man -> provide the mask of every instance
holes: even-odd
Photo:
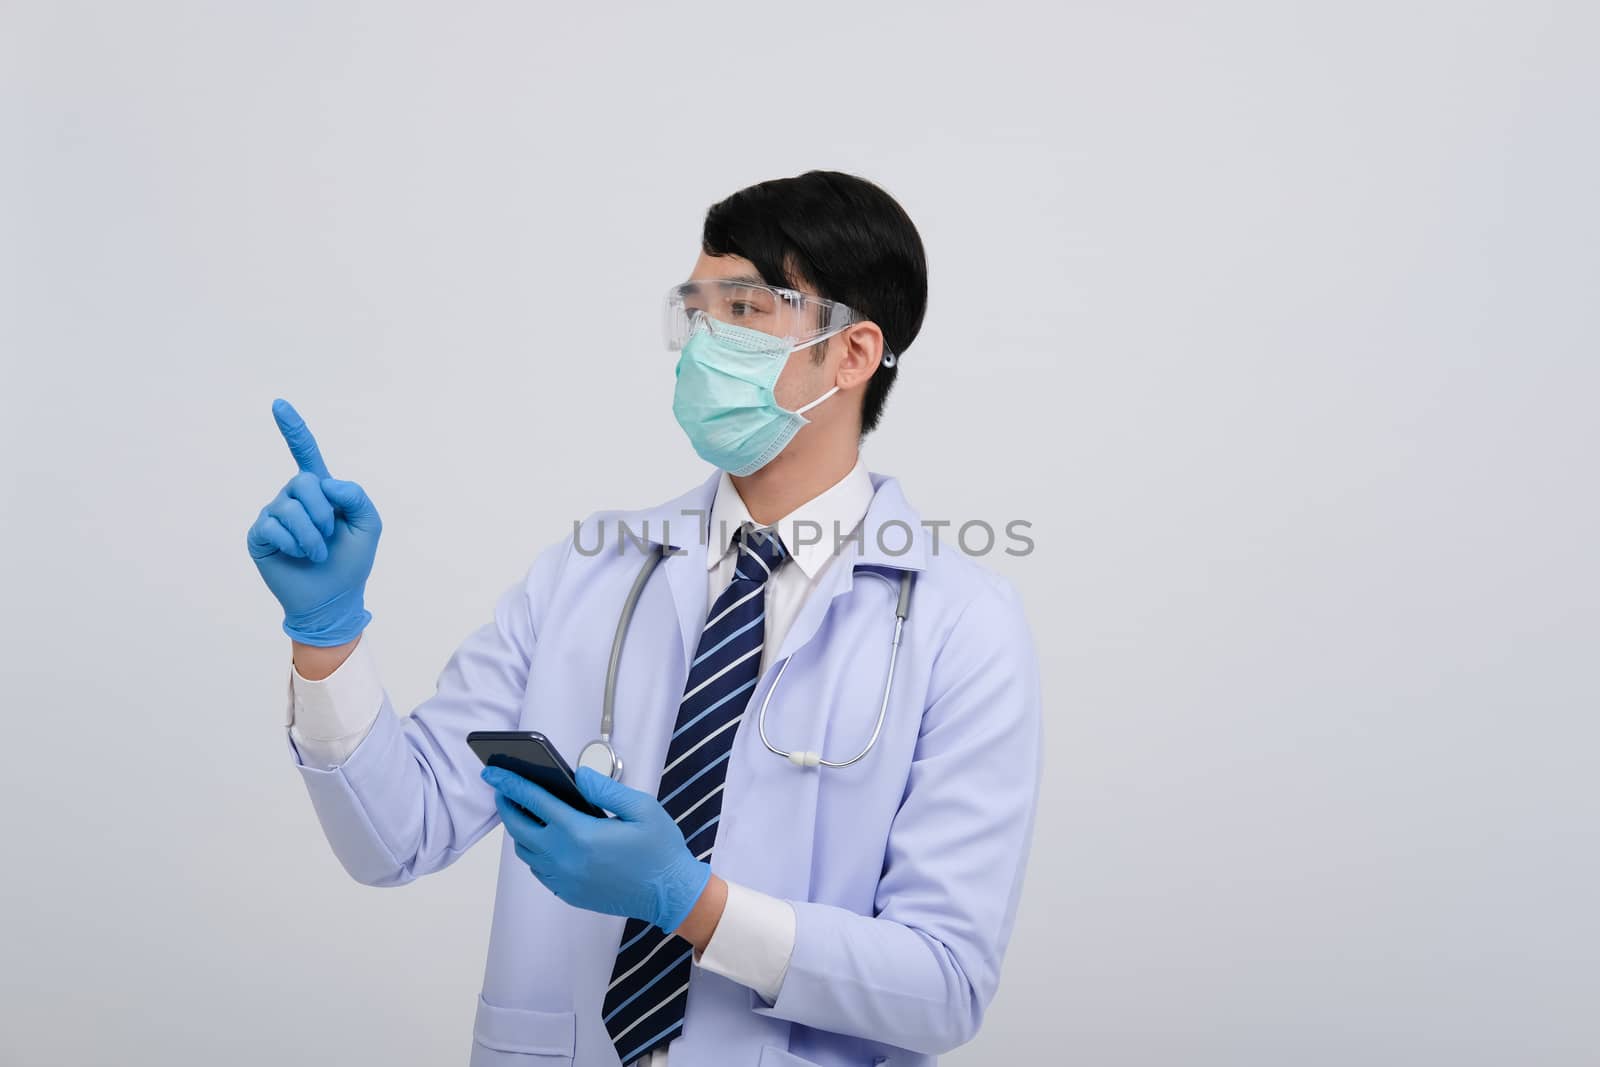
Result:
[[[859,457],[925,313],[926,273],[921,239],[903,209],[878,186],[843,173],[814,171],[742,190],[708,210],[698,261],[667,297],[667,343],[680,351],[673,412],[698,454],[719,470],[688,494],[643,512],[595,514],[538,557],[448,661],[434,694],[405,718],[396,714],[359,634],[370,619],[363,597],[382,523],[358,484],[331,478],[306,423],[281,399],[273,411],[300,469],[249,529],[249,551],[282,607],[291,641],[289,746],[335,854],[359,882],[393,886],[446,866],[498,824],[506,829],[486,976],[474,1029],[473,1065],[922,1064],[973,1036],[995,991],[1020,892],[1037,796],[1040,726],[1037,661],[1012,587],[935,538],[892,479],[868,472]],[[583,751],[576,787],[610,819],[584,814],[523,777],[481,766],[465,741],[476,730],[540,730],[569,759]],[[609,690],[616,710],[602,748],[592,744]]]

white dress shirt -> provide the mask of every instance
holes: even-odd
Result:
[[[868,471],[859,456],[855,465],[840,481],[768,527],[777,533],[792,557],[766,582],[764,606],[765,630],[760,668],[765,673],[803,604],[837,554],[839,539],[854,529],[864,517],[874,492]],[[286,723],[299,756],[307,765],[328,770],[347,760],[365,738],[381,709],[384,690],[365,636],[332,674],[321,680],[306,680],[291,663]],[[796,916],[786,901],[729,881],[725,909],[703,953],[695,953],[694,963],[755,990],[770,1004],[776,1001],[794,946]],[[742,526],[758,527],[728,474],[723,472],[706,525],[709,606],[733,580],[737,553],[732,547],[733,534]],[[670,1044],[636,1060],[630,1067],[667,1067]]]

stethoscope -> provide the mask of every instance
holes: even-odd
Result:
[[[625,601],[614,637],[606,676],[599,738],[588,743],[580,753],[579,763],[620,781],[624,762],[611,743],[616,683],[626,636],[640,595],[651,574],[672,549],[663,544],[658,551],[651,553],[637,575]],[[837,762],[825,759],[816,751],[786,751],[775,746],[769,739],[765,728],[768,706],[792,657],[785,657],[760,706],[758,717],[758,731],[762,742],[769,751],[800,767],[846,767],[861,760],[869,753],[879,737],[891,694],[898,648],[907,616],[915,572],[903,569],[900,573],[894,626],[884,687],[875,727],[865,747],[851,759]],[[870,575],[894,587],[894,580],[870,567],[859,567],[856,573]]]

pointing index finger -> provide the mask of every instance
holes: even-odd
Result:
[[[331,477],[314,437],[303,419],[288,401],[280,398],[274,401],[272,410],[276,422],[300,470],[315,474],[319,478]]]

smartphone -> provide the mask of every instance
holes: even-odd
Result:
[[[486,766],[506,769],[539,785],[578,811],[600,818],[608,817],[605,812],[585,799],[577,788],[573,771],[545,736],[535,731],[473,731],[468,734],[466,740],[469,747]]]

